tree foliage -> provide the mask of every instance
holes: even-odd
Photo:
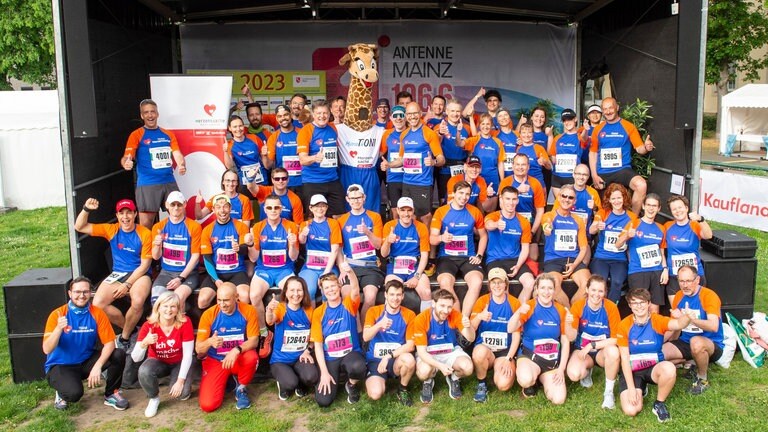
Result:
[[[709,0],[709,14],[707,36],[706,64],[705,81],[709,84],[717,85],[720,91],[724,89],[728,79],[734,79],[738,73],[744,73],[746,80],[758,80],[760,71],[768,66],[768,54],[761,56],[754,56],[753,51],[768,44],[768,17],[765,7],[761,1],[738,0]]]
[[[55,86],[56,79],[54,71],[55,61],[51,0],[0,0],[0,8],[3,12],[0,16],[0,89],[10,89],[10,78],[15,78],[26,82],[43,85]]]

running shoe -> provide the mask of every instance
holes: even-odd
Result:
[[[129,352],[130,343],[130,339],[127,340],[123,339],[122,335],[118,335],[118,336],[115,340],[115,342],[116,348],[121,349],[127,353]]]
[[[522,394],[524,398],[530,398],[535,397],[537,393],[537,389],[535,385],[530,387],[524,388],[522,390]]]
[[[695,395],[699,395],[705,392],[710,386],[708,380],[697,378],[697,379],[688,390],[689,393]]]
[[[302,398],[307,396],[308,394],[307,390],[305,389],[300,385],[295,389],[294,393],[297,398]]]
[[[237,410],[247,409],[251,407],[251,402],[248,395],[245,387],[238,387],[235,391],[236,405]]]
[[[289,392],[282,389],[281,388],[279,381],[276,381],[278,392],[278,396],[280,400],[284,401],[288,400],[290,396]]]
[[[424,271],[424,274],[428,277],[433,277],[436,272],[436,264],[433,262],[429,262],[427,266]]]
[[[691,365],[690,367],[686,369],[685,376],[687,379],[691,380],[691,381],[694,385],[698,379],[697,369],[695,365]]]
[[[593,383],[592,377],[593,369],[594,368],[588,368],[588,373],[586,377],[581,379],[580,383],[582,387],[588,388],[592,387]]]
[[[487,384],[483,382],[479,382],[476,388],[476,392],[474,396],[474,401],[476,402],[483,403],[487,401],[487,394],[488,390],[487,388]]]
[[[422,403],[427,404],[432,403],[433,397],[434,379],[430,379],[423,382],[423,384],[420,399]]]
[[[643,398],[647,397],[649,390],[649,388],[647,384],[643,387],[643,393],[642,391]]]
[[[358,388],[354,385],[348,381],[345,385],[345,389],[348,395],[347,402],[350,404],[354,404],[360,401],[360,392]]]
[[[615,407],[614,393],[604,393],[604,397],[602,405],[603,410],[604,409],[614,409]]]
[[[399,389],[397,392],[397,397],[399,402],[404,406],[411,407],[413,404],[412,400],[408,391],[404,389]]]
[[[116,409],[121,411],[127,409],[129,406],[129,402],[120,394],[118,390],[115,390],[113,394],[105,397],[104,401],[104,405],[110,406]]]
[[[458,399],[462,397],[462,392],[459,381],[458,379],[453,379],[449,376],[445,377],[447,383],[449,387],[449,396],[453,399]]]
[[[61,398],[58,392],[56,392],[55,395],[54,408],[58,410],[66,410],[68,407],[68,402]]]
[[[273,332],[268,330],[266,336],[259,337],[258,353],[259,357],[263,359],[269,356],[272,350]]]
[[[160,401],[159,397],[155,397],[149,399],[147,406],[145,410],[145,417],[149,418],[154,417],[157,413]]]
[[[663,402],[654,402],[652,411],[656,416],[659,422],[665,422],[670,421],[671,417],[667,408],[666,404]]]

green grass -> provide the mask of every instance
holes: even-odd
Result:
[[[274,383],[251,386],[253,409],[236,412],[232,398],[228,396],[221,410],[206,416],[196,408],[196,399],[181,403],[187,413],[163,423],[149,421],[143,417],[144,400],[132,400],[133,407],[124,413],[102,419],[108,409],[98,404],[86,414],[80,404],[74,404],[66,413],[52,409],[53,393],[44,381],[18,385],[12,384],[5,318],[0,317],[0,429],[34,431],[74,431],[76,418],[85,415],[93,416],[87,430],[183,431],[192,430],[245,430],[278,431],[300,428],[313,431],[387,431],[391,430],[442,431],[470,430],[474,432],[515,430],[538,431],[571,430],[575,431],[668,430],[698,432],[726,428],[732,431],[752,431],[765,429],[764,408],[768,402],[768,374],[765,368],[757,370],[747,365],[738,353],[729,370],[714,366],[711,376],[712,388],[702,396],[694,397],[685,392],[686,381],[681,376],[668,402],[673,421],[660,426],[649,409],[657,389],[652,386],[643,412],[635,419],[624,416],[619,410],[605,411],[601,409],[603,374],[599,369],[594,374],[595,388],[585,389],[570,383],[568,399],[564,406],[556,407],[547,402],[542,392],[533,399],[523,400],[516,385],[510,393],[499,393],[492,387],[487,404],[477,404],[472,401],[476,380],[463,379],[464,398],[457,401],[449,399],[444,381],[437,380],[434,403],[424,408],[418,401],[419,383],[413,378],[410,391],[417,405],[409,409],[399,405],[394,394],[389,393],[380,401],[373,402],[364,396],[358,405],[348,406],[342,389],[336,403],[330,409],[321,409],[309,398],[300,401],[278,402]],[[32,211],[20,211],[0,216],[0,263],[0,286],[30,268],[67,266],[69,262],[65,210],[60,207]],[[754,230],[713,223],[713,229],[734,229],[758,239],[757,310],[768,311],[768,234]],[[161,406],[160,417],[173,411],[173,407]],[[94,392],[85,397],[96,397]]]

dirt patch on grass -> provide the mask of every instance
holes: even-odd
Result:
[[[413,420],[413,424],[404,428],[403,431],[406,432],[421,432],[426,430],[422,425],[426,417],[429,413],[429,405],[423,405],[419,410],[417,414]]]
[[[526,416],[526,415],[525,411],[521,410],[511,410],[507,411],[504,411],[503,414],[505,414],[513,418],[522,418]]]

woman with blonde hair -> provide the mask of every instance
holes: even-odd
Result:
[[[131,354],[133,361],[138,363],[147,357],[139,369],[139,383],[149,397],[149,401],[144,416],[149,417],[156,415],[160,400],[158,379],[170,375],[171,388],[169,393],[172,397],[184,400],[189,399],[191,382],[188,378],[188,373],[192,362],[194,350],[194,334],[191,321],[185,317],[181,310],[179,297],[172,291],[167,291],[158,297],[153,307],[151,314],[141,328],[138,335],[137,341]]]

